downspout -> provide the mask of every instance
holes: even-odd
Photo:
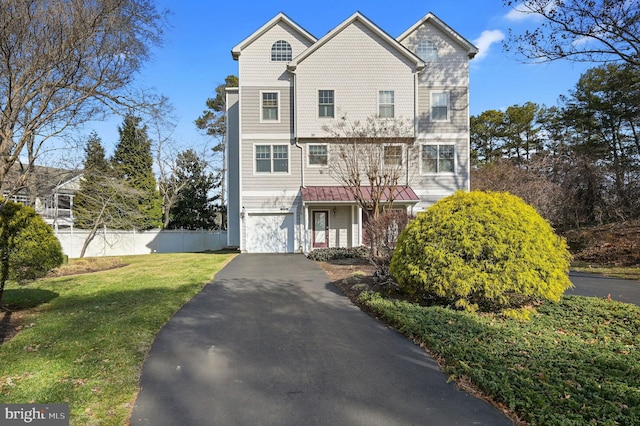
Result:
[[[301,182],[301,188],[305,188],[304,169],[304,155],[302,146],[299,143],[297,132],[297,90],[296,77],[295,70],[289,70],[292,76],[293,90],[293,99],[294,97],[293,106],[293,131],[294,143],[296,147],[300,149],[300,154],[301,160],[300,164],[301,168],[300,178]]]

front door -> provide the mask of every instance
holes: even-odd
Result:
[[[328,211],[313,211],[313,248],[319,248],[328,247],[328,240],[329,236],[328,229]]]

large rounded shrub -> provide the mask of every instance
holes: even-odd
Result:
[[[571,285],[568,273],[571,258],[565,241],[554,233],[552,228],[534,209],[519,198],[510,194],[477,191],[467,192],[459,191],[453,195],[440,200],[408,224],[399,237],[390,268],[401,289],[412,296],[437,298],[466,309],[496,309],[519,306],[532,301],[545,299],[557,301]]]
[[[63,264],[64,257],[60,243],[55,236],[52,229],[40,216],[36,214],[33,208],[24,206],[18,203],[8,202],[2,209],[0,213],[0,252],[3,256],[2,263],[2,268],[7,268],[7,274],[6,278],[21,282],[31,280],[45,276],[49,271]]]

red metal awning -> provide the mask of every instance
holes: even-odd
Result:
[[[312,203],[325,202],[355,203],[355,197],[349,188],[342,186],[308,186],[301,189],[303,202],[314,202]],[[394,190],[393,202],[414,204],[418,202],[419,198],[409,186],[396,186]],[[371,199],[371,193],[372,187],[364,185],[361,189],[366,199]],[[385,202],[388,201],[390,192],[388,188],[383,195],[381,201]]]

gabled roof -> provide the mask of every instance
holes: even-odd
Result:
[[[434,25],[443,32],[448,35],[462,47],[468,50],[468,55],[471,60],[478,52],[478,49],[470,42],[455,31],[436,16],[430,12],[422,18],[399,36],[397,38],[398,42],[400,42],[416,30],[420,26],[426,22],[432,23]]]
[[[241,53],[242,49],[243,49],[280,22],[284,22],[293,28],[303,37],[312,43],[316,42],[318,39],[308,32],[283,13],[281,12],[234,47],[231,52],[234,60],[237,60]]]
[[[311,46],[294,58],[288,63],[287,68],[292,71],[296,69],[297,65],[302,61],[340,33],[346,28],[356,22],[359,22],[366,26],[368,29],[381,38],[402,55],[415,64],[417,71],[422,70],[425,66],[424,62],[395,39],[359,12],[356,12],[332,30]]]

